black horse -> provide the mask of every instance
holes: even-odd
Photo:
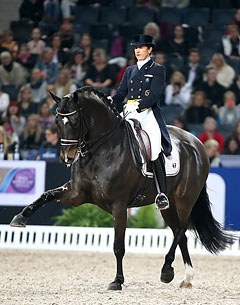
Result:
[[[128,134],[126,130],[126,121],[120,116],[112,102],[102,93],[90,87],[82,87],[72,94],[60,98],[52,94],[53,99],[57,102],[56,122],[59,128],[61,140],[61,150],[60,157],[63,163],[71,167],[71,179],[61,187],[44,192],[39,198],[16,215],[11,222],[11,226],[25,226],[31,215],[39,208],[48,202],[56,201],[73,206],[78,206],[89,201],[105,210],[113,215],[115,235],[114,244],[114,252],[116,257],[117,267],[116,277],[109,285],[110,290],[121,290],[124,280],[122,262],[125,251],[124,241],[127,219],[127,208],[148,205],[154,202],[156,191],[153,179],[144,177],[139,169],[134,164],[129,143]],[[226,248],[232,241],[231,237],[223,231],[220,225],[213,217],[208,196],[206,190],[206,181],[209,171],[209,161],[202,144],[195,136],[181,129],[170,126],[168,127],[172,141],[176,143],[180,154],[180,161],[181,167],[179,173],[173,177],[168,177],[168,194],[170,201],[170,208],[161,212],[166,224],[172,229],[174,237],[171,247],[165,258],[164,264],[161,271],[161,282],[169,283],[174,277],[174,271],[172,264],[175,258],[175,251],[179,244],[186,270],[184,278],[180,286],[188,288],[192,286],[193,269],[187,246],[187,239],[185,233],[189,227],[193,228],[202,243],[209,252],[216,253]]]

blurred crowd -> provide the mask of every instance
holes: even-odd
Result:
[[[61,97],[74,91],[80,86],[89,85],[103,91],[108,95],[112,95],[119,84],[126,67],[135,63],[135,59],[129,43],[138,32],[153,35],[156,45],[153,56],[155,61],[166,67],[166,85],[162,100],[162,105],[167,123],[183,128],[195,134],[205,145],[212,163],[220,165],[219,154],[240,155],[240,3],[236,1],[218,1],[224,5],[217,8],[216,1],[164,0],[109,1],[45,0],[23,0],[19,8],[19,20],[14,20],[9,23],[9,28],[0,30],[0,158],[9,159],[35,159],[54,158],[54,154],[48,153],[46,148],[58,154],[59,144],[57,129],[54,122],[55,116],[55,104],[49,95],[50,91]],[[216,9],[221,13],[228,11],[228,17],[214,25],[213,15]],[[207,23],[203,25],[203,18],[198,19],[198,15],[190,21],[190,12],[208,13]],[[168,20],[169,12],[176,13],[180,20],[172,19]],[[125,22],[117,24],[120,13],[125,16]],[[122,111],[122,106],[118,105],[118,111]]]

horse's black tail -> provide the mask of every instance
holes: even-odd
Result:
[[[192,228],[193,228],[196,234],[206,249],[210,252],[216,254],[221,251],[225,249],[234,242],[234,237],[224,232],[221,224],[217,222],[214,218],[212,214],[211,207],[211,203],[209,199],[205,185],[202,190],[199,196],[195,205],[192,210],[191,215]]]

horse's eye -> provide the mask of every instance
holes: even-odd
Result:
[[[71,123],[73,126],[77,126],[79,122],[79,120],[77,116],[75,116],[71,118]]]

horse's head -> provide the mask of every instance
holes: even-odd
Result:
[[[61,98],[50,92],[52,98],[57,103],[56,118],[56,123],[58,127],[61,141],[61,147],[60,158],[62,162],[69,166],[78,160],[79,157],[85,157],[86,151],[85,144],[91,140],[98,139],[112,128],[112,116],[116,119],[116,115],[113,110],[114,106],[109,107],[110,104],[102,101],[101,93],[93,90],[93,88],[85,87],[79,89],[73,93],[65,96]]]
[[[56,117],[56,123],[58,127],[59,131],[60,138],[61,144],[60,158],[63,163],[70,165],[77,160],[81,152],[80,147],[81,143],[84,139],[89,129],[89,123],[83,115],[77,92],[65,96],[61,98],[50,92],[51,96],[57,104]]]

